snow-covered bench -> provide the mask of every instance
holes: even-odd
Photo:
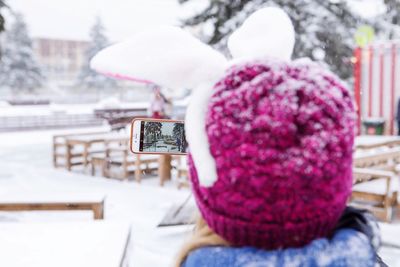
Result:
[[[400,137],[398,136],[387,136],[367,135],[360,135],[362,136],[357,136],[355,140],[355,148],[358,149],[373,149],[385,147],[392,147],[399,146],[400,144]]]
[[[104,154],[94,154],[91,158],[92,171],[91,172],[93,176],[95,174],[95,170],[97,166],[101,166],[103,176],[115,178],[126,179],[133,173],[137,182],[140,182],[142,177],[142,173],[147,172],[153,172],[158,170],[159,166],[158,161],[160,156],[156,155],[145,155],[147,154],[140,155],[131,153],[128,149],[127,144],[126,146],[114,147],[108,147]]]
[[[361,168],[354,168],[353,170],[354,184],[351,199],[353,205],[365,208],[373,212],[376,217],[384,221],[391,221],[393,213],[393,209],[397,206],[398,202],[397,198],[399,189],[399,177],[394,172],[381,170]]]
[[[0,197],[0,211],[65,211],[84,210],[93,211],[94,219],[98,220],[104,218],[104,204],[105,196],[101,194],[85,194],[79,195],[71,193],[71,194],[58,195],[40,194],[26,194],[23,193],[19,194],[15,194],[6,196],[2,195]]]
[[[96,153],[101,153],[105,151],[109,147],[115,144],[127,144],[129,139],[128,135],[124,133],[117,133],[112,132],[104,134],[86,135],[72,136],[66,138],[66,144],[67,148],[66,155],[66,166],[69,171],[72,167],[74,165],[73,160],[74,156],[73,151],[76,149],[83,149],[82,155],[78,155],[78,157],[83,157],[83,161],[79,163],[86,167],[90,162],[90,156]],[[97,145],[102,147],[102,151],[91,151]]]
[[[190,186],[189,181],[189,175],[187,163],[187,156],[177,156],[176,159],[177,164],[176,168],[178,172],[177,171],[177,176],[179,181],[178,185],[178,189],[179,189],[183,187],[188,187]]]
[[[84,266],[107,267],[125,267],[129,266],[129,259],[131,251],[130,246],[130,227],[128,223],[122,223],[103,221],[90,222],[40,223],[0,223],[0,234],[1,238],[0,247],[1,254],[0,261],[0,266],[25,267],[30,266],[51,267],[55,266],[60,267]]]
[[[360,202],[374,213],[379,218],[385,221],[391,221],[393,210],[397,205],[397,196],[400,189],[399,183],[399,179],[400,149],[399,147],[391,147],[380,151],[364,152],[360,153],[354,157],[353,164],[355,168],[353,172],[356,184],[353,188],[352,200],[356,203]]]
[[[105,134],[108,132],[92,132],[90,133],[80,133],[70,134],[54,135],[53,138],[53,166],[57,168],[58,167],[67,167],[67,143],[66,141],[68,137],[87,135]],[[71,165],[83,164],[83,149],[79,149],[81,150],[75,150],[70,152],[70,158],[78,158],[76,157],[82,158],[79,160],[71,163]],[[100,150],[96,150],[94,151],[90,151],[90,153],[97,152]],[[103,151],[105,149],[103,149],[99,151]]]
[[[354,167],[359,168],[365,168],[385,170],[397,172],[397,165],[400,164],[400,147],[395,147],[386,150],[370,153],[364,153],[356,155],[353,162]]]

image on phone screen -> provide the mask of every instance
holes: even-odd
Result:
[[[187,143],[185,138],[184,125],[182,122],[171,122],[149,121],[141,121],[141,130],[140,138],[139,151],[143,152],[158,153],[186,153]]]

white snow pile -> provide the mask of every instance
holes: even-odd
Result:
[[[290,60],[293,51],[295,40],[295,34],[293,26],[289,17],[282,9],[274,7],[269,7],[258,10],[251,15],[244,22],[228,39],[228,47],[231,53],[234,58],[259,58],[272,57],[286,60]]]
[[[104,99],[103,99],[97,103],[96,107],[99,108],[110,109],[117,108],[121,108],[122,104],[118,97],[116,96],[110,96],[112,97],[108,97]]]
[[[103,73],[113,76],[126,77],[137,80],[150,82],[170,88],[194,88],[200,83],[206,80],[212,80],[220,77],[225,69],[226,60],[224,56],[178,27],[164,26],[140,33],[127,41],[115,44],[99,52],[91,61],[91,67],[97,71]]]
[[[3,107],[10,107],[11,105],[6,101],[2,101],[4,100],[0,101],[0,108]]]
[[[53,103],[49,105],[49,109],[52,115],[53,114],[66,114],[67,112],[67,107],[66,107],[63,105],[55,104]]]

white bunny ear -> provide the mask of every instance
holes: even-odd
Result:
[[[231,53],[234,58],[248,58],[255,59],[259,58],[272,57],[286,60],[290,60],[293,51],[295,40],[295,34],[293,26],[289,17],[282,9],[274,7],[268,7],[259,10],[250,15],[244,22],[242,26],[232,33],[228,40],[228,47]]]
[[[177,27],[168,27],[164,26],[137,34],[130,40],[113,45],[102,50],[91,60],[91,66],[94,70],[108,75],[130,79],[138,81],[155,83],[166,87],[175,89],[186,88],[193,88],[204,82],[213,81],[220,78],[225,69],[226,63],[226,58],[221,54],[192,36],[188,33]]]

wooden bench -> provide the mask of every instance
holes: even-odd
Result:
[[[362,136],[357,136],[355,140],[355,148],[364,150],[380,148],[387,147],[393,147],[400,146],[400,137],[398,136],[382,136],[364,135],[360,135]]]
[[[188,168],[187,163],[187,156],[176,156],[177,165],[176,167],[177,171],[178,185],[178,189],[180,189],[184,187],[190,187],[189,176]]]
[[[400,161],[400,148],[396,147],[397,148],[391,148],[384,151],[380,151],[375,153],[364,153],[361,155],[355,156],[353,162],[353,166],[357,168],[364,168],[384,170],[392,171],[396,173],[398,172],[396,168]]]
[[[131,123],[134,118],[142,118],[147,117],[147,108],[143,107],[139,108],[122,108],[100,109],[95,109],[94,112],[97,117],[107,120],[108,123],[113,130],[118,130],[124,128]]]
[[[134,174],[135,179],[137,182],[141,182],[143,172],[154,172],[158,170],[158,160],[159,156],[155,155],[144,155],[132,154],[129,150],[127,145],[123,145],[118,147],[108,147],[104,154],[96,154],[91,157],[91,163],[92,167],[91,172],[94,176],[96,167],[100,167],[102,171],[102,176],[110,178],[127,179],[132,174]]]
[[[396,147],[392,147],[383,150],[372,152],[365,151],[361,154],[354,157],[353,166],[355,167],[354,176],[357,181],[353,189],[352,199],[355,200],[357,199],[364,203],[377,217],[385,221],[391,221],[393,210],[398,204],[397,197],[400,189],[399,182],[399,171],[398,166],[400,162],[400,148]]]
[[[393,214],[393,210],[398,204],[397,198],[398,196],[399,183],[398,178],[394,172],[371,169],[354,168],[353,171],[354,184],[351,197],[351,201],[353,205],[370,210],[379,219],[387,222],[391,221]]]
[[[67,170],[71,170],[73,166],[80,165],[87,167],[90,163],[90,156],[94,154],[100,153],[104,153],[107,147],[111,146],[112,144],[119,145],[127,143],[129,139],[126,133],[120,133],[110,132],[108,133],[102,134],[84,135],[70,136],[66,138],[66,166]],[[73,151],[80,151],[77,153]]]
[[[55,168],[62,167],[67,167],[67,143],[66,141],[68,137],[87,135],[101,134],[105,134],[108,132],[94,132],[90,133],[80,133],[70,134],[54,135],[53,138],[53,165]],[[82,159],[83,155],[83,150],[79,152],[72,152],[70,156],[73,158],[82,158],[80,159],[82,160],[78,161],[78,165],[84,164],[83,163]]]
[[[49,196],[41,197],[43,196],[25,194],[27,195],[17,197],[13,196],[9,197],[0,196],[0,211],[67,211],[86,210],[93,211],[93,216],[95,220],[100,220],[104,218],[104,195],[95,196],[85,195],[80,195],[78,196],[73,194],[66,196]]]

